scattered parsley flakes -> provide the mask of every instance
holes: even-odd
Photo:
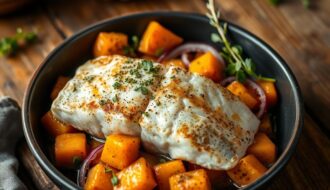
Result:
[[[119,89],[121,87],[121,83],[117,82],[115,82],[112,86],[114,87],[112,88]]]
[[[149,92],[148,88],[144,87],[145,86],[141,86],[137,88],[136,87],[135,91],[139,91],[144,95],[148,95],[149,93]]]
[[[75,168],[76,167],[80,167],[78,166],[82,163],[82,159],[81,156],[75,156],[72,158],[72,162]]]
[[[111,182],[113,185],[114,186],[118,185],[119,181],[118,177],[116,176],[114,172],[112,172],[112,175]]]
[[[118,96],[116,94],[112,99],[112,101],[115,102],[113,103],[118,102]]]

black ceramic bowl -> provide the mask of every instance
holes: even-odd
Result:
[[[216,31],[209,24],[207,18],[201,15],[171,12],[151,12],[126,16],[104,21],[83,30],[74,35],[66,40],[47,57],[34,74],[26,91],[23,108],[24,133],[30,149],[38,162],[43,169],[58,186],[65,189],[75,189],[79,187],[71,180],[64,175],[52,164],[50,156],[46,153],[48,148],[46,141],[47,136],[42,130],[40,123],[40,119],[45,112],[49,110],[51,104],[50,97],[51,90],[58,76],[63,75],[69,75],[73,73],[77,67],[88,59],[92,58],[91,51],[92,45],[98,33],[102,31],[114,31],[121,32],[131,35],[141,35],[148,23],[152,20],[156,20],[166,27],[185,39],[185,41],[193,41],[211,43],[210,38],[210,34]],[[275,77],[277,81],[276,85],[279,95],[279,104],[275,110],[276,142],[278,149],[278,158],[275,164],[269,169],[265,175],[254,183],[246,187],[246,189],[254,189],[259,188],[264,185],[280,171],[288,161],[294,151],[301,130],[302,122],[302,102],[297,82],[289,68],[284,61],[274,50],[252,34],[239,27],[229,23],[229,36],[233,42],[242,46],[246,54],[253,59],[257,66],[257,71],[263,75]]]

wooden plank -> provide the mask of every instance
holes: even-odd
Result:
[[[29,81],[29,79],[35,69],[43,60],[48,54],[52,50],[62,41],[62,39],[51,24],[51,23],[40,7],[36,7],[19,12],[19,14],[6,16],[0,18],[0,38],[14,35],[16,31],[16,28],[20,27],[27,31],[32,31],[37,30],[38,32],[39,40],[35,43],[19,51],[15,56],[7,57],[0,57],[0,94],[7,95],[13,97],[21,104],[23,99],[24,91]]]
[[[217,0],[217,5],[221,8],[224,18],[245,28],[258,36],[272,46],[287,62],[297,77],[303,93],[308,112],[316,118],[321,125],[329,134],[330,126],[330,117],[326,117],[330,111],[330,100],[328,97],[330,90],[330,50],[330,21],[327,16],[330,11],[330,3],[326,0],[315,1],[313,5],[314,9],[310,10],[304,9],[300,1],[286,1],[278,7],[271,6],[266,0],[256,0],[252,1],[240,0]],[[56,25],[68,36],[88,25],[107,18],[138,12],[157,10],[168,10],[205,13],[204,1],[187,1],[165,0],[163,1],[133,1],[129,2],[103,1],[80,1],[79,7],[75,1],[50,4],[48,6],[49,11],[54,17]]]

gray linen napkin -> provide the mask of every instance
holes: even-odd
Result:
[[[8,97],[0,97],[0,190],[4,189],[5,190],[25,190],[26,188],[25,186],[16,175],[18,168],[18,161],[14,155],[16,144],[19,138],[22,137],[22,125],[20,109],[18,105],[15,101]]]

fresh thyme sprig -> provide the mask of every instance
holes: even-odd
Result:
[[[255,65],[251,58],[247,58],[243,59],[242,54],[243,52],[241,46],[236,45],[232,45],[229,41],[226,36],[227,32],[227,23],[224,23],[222,27],[219,21],[220,15],[220,11],[216,11],[214,5],[214,0],[208,0],[206,6],[209,12],[205,14],[209,19],[210,24],[215,27],[218,33],[211,33],[211,40],[216,43],[220,43],[224,46],[222,50],[221,54],[227,62],[228,64],[226,69],[226,73],[231,76],[232,75],[236,76],[237,80],[244,82],[247,76],[252,77],[256,79],[270,81],[276,81],[272,78],[263,77],[255,73]]]
[[[38,35],[34,32],[22,32],[24,31],[20,28],[17,28],[17,30],[15,36],[9,37],[5,37],[0,40],[0,57],[10,55],[16,53],[16,52],[20,46],[20,45],[30,43],[36,40],[37,36]]]

